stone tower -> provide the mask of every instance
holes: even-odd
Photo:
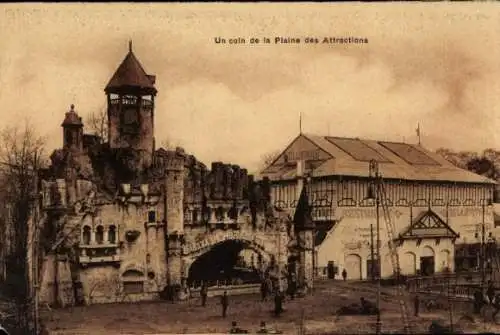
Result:
[[[183,204],[184,194],[184,170],[185,154],[180,148],[174,152],[170,152],[166,160],[166,174],[165,181],[164,208],[166,227],[167,261],[167,285],[172,286],[184,286],[185,282],[185,275],[182,262],[182,246],[184,238]]]
[[[67,151],[77,152],[81,152],[83,148],[83,125],[82,120],[74,110],[74,105],[71,104],[70,111],[65,114],[65,119],[61,125],[63,129],[63,149]]]
[[[108,141],[111,149],[131,149],[140,155],[139,163],[142,168],[146,168],[151,165],[154,146],[154,99],[157,93],[155,86],[155,76],[147,74],[134,54],[132,50],[132,43],[129,41],[129,52],[116,71],[107,85],[105,91],[107,96],[108,114]]]

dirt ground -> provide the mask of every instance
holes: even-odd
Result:
[[[206,307],[200,307],[200,299],[196,298],[182,303],[154,302],[97,305],[48,311],[44,311],[42,316],[51,334],[195,334],[227,333],[232,321],[237,321],[240,327],[252,333],[256,332],[261,321],[265,321],[269,328],[278,329],[285,334],[298,334],[302,323],[305,334],[367,334],[375,332],[375,316],[336,316],[335,311],[342,306],[358,302],[361,296],[375,302],[375,287],[370,284],[350,284],[329,281],[317,283],[312,295],[285,301],[285,311],[279,319],[272,316],[273,301],[261,302],[258,295],[230,296],[228,314],[224,320],[221,315],[221,308],[217,297],[209,298]],[[401,333],[402,325],[397,302],[394,298],[392,289],[384,288],[381,301],[382,321],[382,332],[387,333]],[[443,324],[448,324],[449,314],[446,310],[422,311],[416,321],[418,333],[426,333],[432,320],[442,320]],[[460,322],[459,327],[467,332],[490,331],[499,330],[484,322],[470,323]],[[454,317],[455,322],[460,318],[462,313],[457,311]]]

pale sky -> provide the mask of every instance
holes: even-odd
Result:
[[[84,120],[88,113],[105,108],[106,100],[103,89],[128,51],[128,40],[132,38],[134,52],[148,73],[157,75],[156,142],[168,137],[207,164],[218,160],[242,165],[253,170],[264,154],[284,147],[298,134],[300,112],[304,132],[328,135],[412,142],[417,142],[415,128],[420,121],[422,144],[430,149],[447,147],[458,150],[480,150],[491,147],[500,148],[500,4],[495,3],[454,3],[303,4],[194,4],[0,4],[0,127],[27,118],[46,136],[51,150],[62,145],[61,121],[72,103]],[[242,37],[247,39],[279,36],[301,38],[301,44],[222,45],[214,43],[214,37]],[[303,44],[304,37],[331,37],[367,37],[369,44]]]

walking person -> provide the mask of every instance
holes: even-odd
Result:
[[[223,318],[225,318],[227,314],[228,300],[227,291],[224,291],[223,295],[221,297],[222,315]]]
[[[204,281],[203,280],[202,285],[200,290],[201,300],[202,307],[204,307],[206,306],[206,302],[208,293],[208,286],[206,282]]]
[[[347,276],[347,272],[345,268],[344,268],[342,272],[342,276],[344,281],[346,281]]]
[[[414,312],[415,317],[418,317],[419,316],[419,312],[420,300],[418,294],[416,294],[414,298]]]

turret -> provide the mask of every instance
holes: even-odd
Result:
[[[111,149],[132,148],[140,153],[142,169],[151,166],[154,147],[154,99],[157,93],[155,86],[155,76],[147,74],[134,54],[132,50],[132,44],[130,41],[128,53],[110,80],[105,89],[108,105],[108,141]]]
[[[63,128],[63,148],[64,150],[80,152],[83,148],[83,125],[82,120],[74,110],[74,106],[73,103],[70,107],[70,111],[65,114],[65,119],[61,125]]]

